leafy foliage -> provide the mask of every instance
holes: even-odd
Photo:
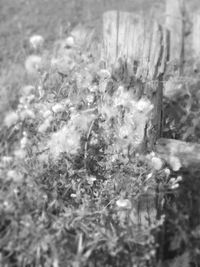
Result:
[[[142,139],[144,126],[141,122],[145,122],[153,106],[145,99],[138,101],[133,99],[130,91],[126,90],[128,81],[133,83],[133,89],[137,90],[136,80],[122,80],[119,73],[111,73],[102,67],[90,54],[84,53],[71,40],[59,40],[55,45],[54,51],[43,53],[36,77],[28,77],[35,84],[24,86],[18,101],[15,96],[11,99],[13,111],[6,114],[0,133],[1,144],[0,155],[0,262],[1,266],[104,266],[156,266],[158,260],[167,260],[168,266],[188,266],[193,263],[197,267],[199,262],[199,216],[192,211],[199,206],[197,172],[185,170],[172,173],[155,154],[145,157],[137,155],[136,148]],[[199,121],[198,115],[199,97],[198,91],[199,79],[189,74],[191,78],[170,78],[167,82],[169,96],[173,96],[173,100],[165,99],[165,121],[164,136],[190,141],[199,141],[198,127]],[[13,87],[20,87],[24,80],[24,71],[14,67],[16,74],[1,81],[1,85],[5,90],[5,100]],[[13,84],[9,89],[6,83],[7,79],[11,80]]]
[[[130,156],[142,133],[137,131],[131,136],[133,129],[138,129],[135,124],[145,117],[151,109],[150,103],[144,100],[138,103],[131,99],[129,93],[124,89],[123,84],[118,88],[108,70],[101,69],[90,54],[82,54],[77,47],[64,48],[62,42],[60,48],[62,52],[58,51],[52,57],[44,55],[43,64],[40,68],[40,77],[34,90],[25,86],[16,110],[6,115],[0,131],[2,141],[0,168],[0,215],[2,219],[0,224],[1,246],[0,260],[2,265],[7,266],[118,266],[143,266],[155,264],[155,240],[151,232],[157,225],[154,202],[156,185],[154,172],[146,159],[138,156],[131,160]],[[143,195],[146,200],[143,204]]]

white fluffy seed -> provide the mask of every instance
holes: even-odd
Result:
[[[131,209],[131,205],[132,207],[130,200],[126,199],[120,199],[116,201],[116,205],[120,208]]]
[[[70,47],[70,48],[74,46],[74,38],[71,36],[67,37],[67,39],[65,41],[65,45],[66,47]]]
[[[40,56],[36,55],[31,55],[29,56],[28,56],[25,62],[25,67],[27,74],[33,76],[38,75],[38,72],[41,67],[42,63],[42,58]]]
[[[172,156],[171,156],[169,160],[170,165],[173,171],[178,171],[181,167],[181,163],[179,159],[179,158]]]
[[[153,166],[156,170],[159,170],[163,167],[163,163],[161,159],[157,157],[153,157],[151,160],[151,162]]]
[[[65,109],[65,108],[62,104],[58,103],[56,104],[52,107],[52,111],[55,113],[63,112]]]
[[[10,127],[17,123],[17,122],[19,118],[18,114],[17,113],[13,111],[14,112],[9,112],[4,119],[4,124],[8,127]]]
[[[40,35],[34,35],[29,38],[29,42],[32,49],[33,48],[35,50],[41,49],[43,46],[44,42],[44,38]]]

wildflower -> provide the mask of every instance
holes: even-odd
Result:
[[[181,167],[181,163],[179,159],[180,158],[174,157],[176,156],[171,156],[169,159],[169,163],[173,171],[178,171]]]
[[[132,129],[131,125],[123,124],[125,125],[122,125],[119,129],[119,133],[118,131],[119,137],[119,138],[124,139],[128,139],[128,137],[130,137],[131,132],[132,134]]]
[[[46,110],[43,114],[43,117],[46,118],[47,118],[52,115],[52,112],[50,110]]]
[[[87,178],[87,182],[92,186],[95,181],[96,181],[96,177],[91,175],[92,176],[88,176]]]
[[[185,93],[184,88],[183,90],[183,86],[182,82],[180,85],[174,78],[170,78],[169,80],[165,82],[164,87],[164,96],[170,99],[171,99],[177,95]]]
[[[182,176],[178,176],[177,178],[172,177],[170,180],[170,182],[172,185],[172,187],[176,185],[177,184],[182,181]]]
[[[130,100],[130,94],[127,92],[125,90],[123,86],[119,86],[115,94],[114,103],[115,106],[124,105],[122,106],[127,106],[127,104]]]
[[[136,103],[136,107],[139,112],[148,113],[152,110],[153,106],[149,100],[147,99],[141,98],[143,99],[141,99]]]
[[[19,189],[18,188],[14,188],[13,191],[16,196],[19,192]]]
[[[52,111],[55,113],[59,113],[64,111],[65,109],[65,108],[62,104],[58,103],[56,104],[52,107]]]
[[[101,69],[98,74],[99,75],[101,79],[109,79],[111,77],[111,73],[106,69]]]
[[[22,104],[23,106],[26,102],[26,98],[27,97],[23,96],[19,98],[19,103],[21,104],[20,106],[20,108]],[[18,106],[19,108],[19,105]]]
[[[164,171],[167,176],[169,176],[171,172],[169,168],[165,168]]]
[[[44,42],[44,38],[40,35],[34,35],[30,37],[29,42],[31,46],[34,50],[37,50],[43,47]]]
[[[32,93],[31,95],[27,96],[27,102],[30,103],[35,99],[35,97]]]
[[[26,155],[26,151],[24,149],[20,148],[20,149],[14,151],[14,156],[19,159],[24,159]]]
[[[8,212],[13,212],[14,211],[14,207],[13,204],[9,203],[11,202],[5,201],[4,200],[3,205],[4,209]]]
[[[67,106],[71,106],[72,104],[69,98],[68,98],[64,100],[64,104]]]
[[[7,173],[7,177],[9,180],[13,180],[15,182],[21,182],[23,178],[23,176],[19,173],[14,170],[9,170]]]
[[[75,114],[71,116],[71,119],[70,124],[72,123],[73,126],[78,130],[80,131],[78,132],[83,132],[87,131],[88,128],[91,123],[95,118],[96,116],[93,114],[89,114],[85,113],[87,114]]]
[[[153,177],[153,173],[152,172],[148,174],[146,178],[147,178],[146,181],[152,178]]]
[[[70,71],[74,68],[75,64],[74,61],[68,56],[66,55],[61,58],[54,58],[51,60],[51,64],[52,68],[56,69],[57,71],[58,72],[64,75],[68,75],[69,71]]]
[[[39,96],[41,99],[44,95],[45,91],[44,91],[42,86],[40,85],[38,85],[38,89],[37,87],[38,90]]]
[[[93,146],[98,144],[98,138],[94,137],[92,137],[90,141],[90,145],[94,145]]]
[[[116,205],[120,208],[131,209],[132,206],[130,200],[126,199],[120,199],[116,201]]]
[[[65,152],[73,155],[74,153],[75,155],[80,146],[80,142],[81,134],[76,131],[74,127],[71,126],[71,128],[67,125],[65,125],[62,129],[57,132],[52,134],[51,138],[48,144],[49,144],[50,152],[53,157],[56,158],[61,154],[59,153],[63,153]]]
[[[114,162],[119,159],[119,155],[117,154],[115,154],[111,156],[111,162]]]
[[[103,104],[103,106],[102,104],[99,108],[99,111],[104,119],[108,120],[115,116],[117,112],[116,111],[114,108],[108,105]]]
[[[17,113],[13,111],[14,112],[9,112],[4,119],[4,123],[8,128],[12,126],[18,122],[19,118],[19,117]]]
[[[98,91],[98,86],[96,85],[89,85],[89,87],[88,88],[91,93],[94,93]]]
[[[151,161],[152,165],[156,170],[160,170],[163,166],[163,162],[160,158],[156,157],[152,157]]]
[[[31,85],[27,85],[23,87],[22,87],[20,91],[21,91],[21,94],[27,96],[34,92],[35,91],[35,87]]]
[[[2,157],[2,162],[6,164],[8,164],[12,162],[13,158],[10,156],[6,156]]]
[[[183,180],[182,176],[178,176],[177,178],[177,182],[181,182]]]
[[[39,69],[41,68],[42,62],[42,58],[40,56],[36,55],[32,55],[28,56],[25,62],[25,68],[28,74],[32,76],[33,74],[33,76],[37,76],[38,74]]]
[[[172,183],[171,189],[177,189],[179,186],[179,184],[177,183],[173,184]]]
[[[18,106],[17,110],[18,108],[18,112],[19,111],[23,110],[24,107],[23,104],[19,103]]]
[[[27,135],[24,135],[20,142],[20,145],[23,150],[26,146],[28,142],[28,140]]]
[[[65,46],[66,48],[70,48],[73,47],[75,42],[74,43],[74,38],[71,36],[67,37],[67,39],[65,41]]]
[[[89,94],[88,96],[87,94],[86,100],[88,103],[89,104],[93,104],[95,99],[95,95],[93,94]]]
[[[149,155],[152,157],[156,156],[155,155],[155,152],[152,151]]]
[[[172,177],[170,180],[170,181],[172,184],[176,182],[176,178]]]
[[[50,127],[51,123],[51,117],[49,117],[44,121],[45,122],[38,127],[38,132],[42,133],[46,132],[49,127]]]
[[[43,153],[38,155],[38,157],[37,157],[40,162],[48,163],[49,157],[48,153],[46,152]]]
[[[20,114],[20,116],[21,120],[30,119],[35,119],[35,115],[33,111],[29,109],[27,109],[23,110]]]

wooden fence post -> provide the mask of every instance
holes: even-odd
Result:
[[[171,63],[173,63],[178,66],[179,75],[183,75],[184,55],[184,42],[185,22],[185,1],[183,0],[167,0],[166,3],[166,27],[170,32],[170,56],[169,56]]]
[[[161,131],[162,93],[163,86],[162,83],[162,77],[168,57],[169,39],[168,32],[154,21],[146,21],[142,16],[127,12],[111,11],[103,13],[103,39],[102,56],[106,63],[106,67],[112,69],[119,60],[119,59],[127,65],[129,70],[129,75],[133,75],[142,85],[140,89],[140,96],[138,100],[144,99],[149,99],[153,107],[153,108],[149,115],[148,119],[144,122],[140,121],[140,128],[143,124],[143,140],[140,147],[143,152],[150,151],[153,149],[155,142],[160,136]]]
[[[194,65],[194,70],[197,71],[199,71],[200,57],[200,10],[193,15],[193,19],[192,36],[192,51],[195,67]]]

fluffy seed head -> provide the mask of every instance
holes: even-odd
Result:
[[[32,49],[33,48],[35,50],[41,49],[43,46],[44,42],[44,38],[40,35],[34,35],[29,38],[29,42]]]

